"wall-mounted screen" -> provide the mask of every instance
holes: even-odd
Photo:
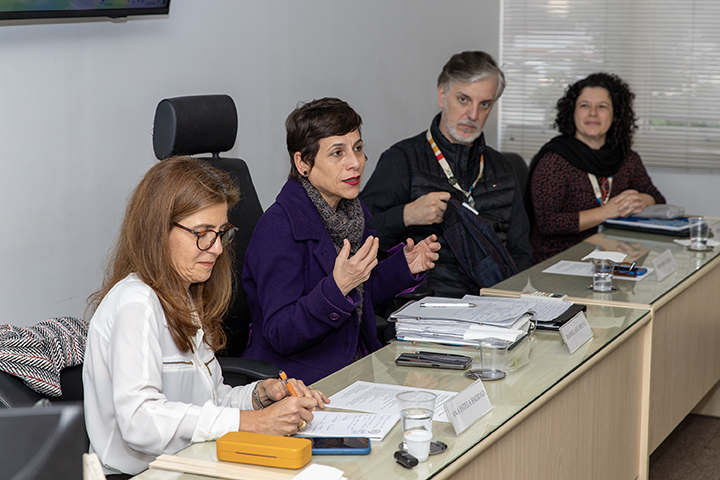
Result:
[[[134,15],[149,15],[168,14],[170,0],[0,0],[0,20],[51,18],[86,17],[105,17],[116,18]]]

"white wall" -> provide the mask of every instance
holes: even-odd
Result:
[[[667,203],[683,206],[687,215],[707,215],[720,218],[720,171],[712,170],[661,168],[646,168],[653,182],[666,198]]]
[[[0,239],[0,298],[4,315],[0,324],[31,325],[52,315],[82,316],[86,297],[101,285],[102,262],[118,228],[127,195],[145,171],[155,162],[150,142],[155,105],[165,97],[223,92],[233,96],[239,111],[238,142],[229,154],[247,159],[264,207],[269,206],[286,178],[289,163],[284,148],[284,119],[298,101],[335,95],[351,103],[364,118],[364,136],[370,157],[366,178],[380,153],[394,142],[426,128],[437,109],[435,83],[439,70],[452,53],[468,49],[483,49],[497,57],[499,49],[499,0],[392,0],[272,0],[172,0],[170,16],[112,22],[107,20],[63,22],[0,22],[0,144],[1,160],[0,195],[4,231]],[[496,139],[496,122],[491,119],[487,138]]]

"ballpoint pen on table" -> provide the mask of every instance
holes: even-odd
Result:
[[[464,302],[465,303],[455,303],[447,302],[449,303],[435,302],[424,302],[420,304],[421,307],[436,308],[468,308],[477,306],[477,304]]]

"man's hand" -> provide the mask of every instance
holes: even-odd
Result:
[[[406,227],[417,225],[430,225],[442,222],[443,215],[447,207],[447,202],[451,197],[450,193],[446,192],[432,192],[418,198],[412,202],[405,205],[403,212],[403,219]]]

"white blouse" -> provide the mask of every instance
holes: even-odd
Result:
[[[90,441],[90,451],[97,453],[106,474],[121,473],[136,474],[146,469],[156,456],[164,453],[173,454],[194,442],[214,440],[226,433],[239,430],[239,411],[253,409],[251,395],[254,384],[233,388],[223,383],[221,369],[211,349],[202,341],[203,331],[199,330],[193,341],[193,352],[183,353],[176,346],[169,331],[161,304],[155,292],[132,273],[114,286],[100,303],[89,325],[83,372],[85,421]]]

